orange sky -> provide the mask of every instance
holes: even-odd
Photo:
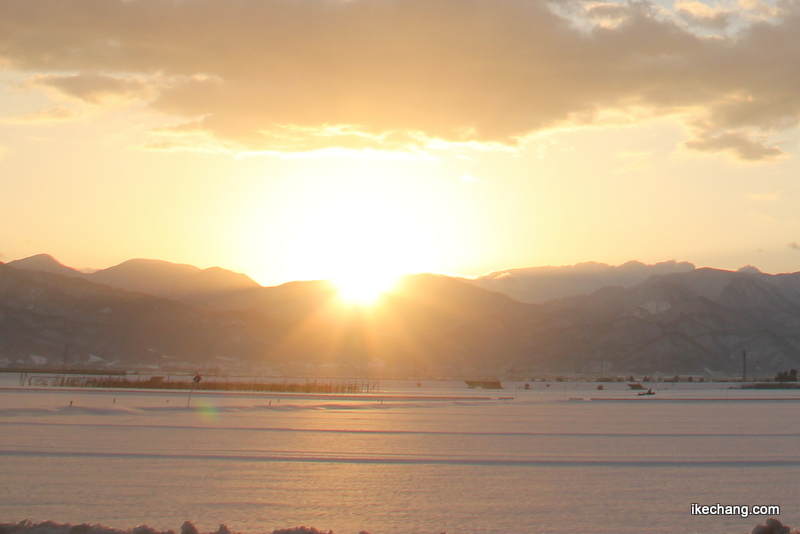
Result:
[[[748,263],[770,272],[800,271],[798,124],[800,113],[800,6],[795,2],[601,2],[518,0],[53,0],[0,0],[0,261],[46,252],[71,266],[103,268],[137,256],[228,268],[249,274],[263,284],[370,271],[480,273],[503,268],[596,261],[617,264],[633,259],[651,263],[671,259],[733,270]]]

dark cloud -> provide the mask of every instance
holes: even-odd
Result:
[[[559,125],[598,123],[606,110],[624,113],[633,109],[656,115],[675,114],[705,125],[685,146],[702,151],[724,151],[748,160],[771,159],[781,150],[754,139],[797,124],[800,113],[800,69],[791,67],[800,63],[800,8],[788,1],[772,22],[758,21],[730,36],[705,36],[650,3],[603,4],[551,3],[541,0],[199,0],[167,3],[161,0],[0,0],[0,60],[18,71],[47,72],[34,80],[91,103],[112,95],[150,99],[152,108],[187,120],[170,135],[198,136],[247,149],[305,150],[325,146],[417,147],[427,139],[495,142],[513,145],[530,133]],[[706,27],[723,27],[728,17],[685,8],[680,15]]]
[[[698,139],[686,142],[685,145],[689,148],[700,151],[709,152],[717,152],[728,151],[734,154],[739,159],[748,161],[765,160],[775,159],[783,153],[780,148],[766,145],[760,141],[751,139],[739,132],[728,132],[716,135],[701,135]]]
[[[148,93],[148,86],[140,80],[129,78],[120,78],[92,73],[61,76],[53,74],[41,75],[36,75],[28,81],[28,85],[51,87],[57,89],[65,94],[92,104],[101,104],[110,100],[119,100],[126,101],[146,97]]]

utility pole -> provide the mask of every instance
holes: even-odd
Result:
[[[64,386],[66,381],[66,377],[68,370],[68,354],[69,344],[65,343],[64,349],[63,360],[63,373],[61,379],[61,386]]]
[[[745,349],[742,351],[743,365],[742,382],[746,382],[746,358],[747,354]]]

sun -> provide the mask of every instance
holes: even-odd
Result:
[[[392,289],[402,275],[422,271],[430,256],[430,246],[424,230],[413,212],[388,195],[360,192],[329,197],[308,220],[304,230],[297,238],[297,258],[302,264],[316,268],[314,279],[329,279],[337,290],[342,303],[365,306],[375,304],[382,294]]]
[[[396,286],[399,276],[395,275],[380,273],[361,273],[347,276],[334,278],[332,281],[337,290],[339,299],[347,304],[362,306],[370,306],[376,303],[384,293],[390,291]]]

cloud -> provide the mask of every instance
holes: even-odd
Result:
[[[34,76],[25,83],[29,86],[37,86],[50,87],[58,90],[64,94],[91,104],[100,104],[114,102],[127,102],[145,97],[152,92],[144,81],[134,78],[121,78],[91,73],[62,76],[53,74]]]
[[[678,16],[691,25],[715,29],[725,29],[732,23],[733,13],[727,9],[715,8],[694,0],[680,0],[675,3],[675,8]]]
[[[736,155],[739,159],[748,161],[773,160],[779,157],[782,153],[780,148],[766,145],[762,141],[750,139],[746,135],[739,132],[728,132],[716,135],[703,135],[698,139],[686,142],[685,145],[689,148],[700,151],[709,152],[718,152],[729,151]]]
[[[797,250],[800,250],[800,244],[799,244],[795,241],[790,243],[786,246],[789,248]]]
[[[1,145],[0,146],[0,161],[2,161],[7,153],[9,152],[9,148],[7,146]]]
[[[77,116],[77,112],[73,109],[66,107],[61,106],[28,114],[5,118],[0,119],[0,123],[9,124],[37,124],[72,120]]]
[[[690,125],[703,124],[685,146],[697,151],[721,152],[752,161],[775,159],[781,149],[740,133],[753,131],[762,136],[797,125],[800,114],[800,69],[790,68],[800,62],[800,4],[787,1],[769,9],[755,0],[747,0],[735,12],[684,0],[671,12],[643,0],[619,4],[562,0],[247,0],[172,2],[157,0],[0,0],[0,63],[21,71],[39,72],[34,81],[86,102],[147,98],[152,109],[176,117],[176,130],[220,145],[223,149],[300,151],[334,147],[406,150],[428,146],[432,142],[501,144],[513,148],[533,133],[557,127],[606,123],[612,116],[676,116]],[[705,28],[723,29],[738,19],[737,32],[709,35]]]

